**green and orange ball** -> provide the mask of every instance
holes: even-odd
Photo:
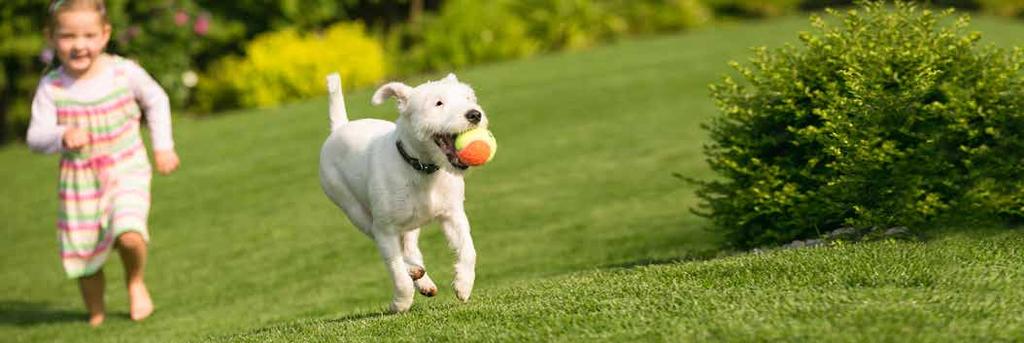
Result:
[[[460,161],[470,166],[480,166],[489,162],[494,158],[497,147],[496,141],[492,133],[488,130],[484,128],[477,128],[458,134],[455,142],[455,146],[457,155]]]

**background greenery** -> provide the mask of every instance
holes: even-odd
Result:
[[[243,341],[296,340],[325,341],[462,339],[471,340],[687,340],[718,339],[740,341],[777,338],[816,340],[993,340],[1019,338],[1023,245],[1021,232],[990,229],[968,234],[939,232],[929,242],[887,242],[807,250],[747,254],[716,259],[723,238],[702,218],[685,212],[699,202],[693,187],[675,178],[674,173],[701,179],[714,176],[701,157],[707,134],[699,127],[717,113],[706,86],[730,71],[726,61],[748,59],[751,46],[774,46],[796,42],[796,32],[810,29],[805,18],[721,24],[691,33],[621,41],[605,47],[474,67],[460,71],[459,78],[474,85],[502,148],[494,162],[469,174],[467,206],[479,255],[477,290],[470,304],[458,304],[449,287],[452,258],[437,227],[427,228],[422,241],[428,268],[442,288],[438,298],[419,298],[409,315],[381,316],[392,291],[372,241],[356,231],[320,191],[317,176],[318,148],[327,134],[326,99],[315,99],[273,109],[236,111],[213,119],[177,118],[174,126],[183,168],[171,177],[154,177],[151,258],[147,276],[158,311],[144,323],[129,322],[123,279],[116,258],[107,265],[109,320],[98,330],[89,329],[75,283],[62,277],[54,241],[56,157],[36,155],[15,144],[0,148],[0,228],[5,239],[0,244],[0,336],[9,341]],[[982,17],[972,27],[985,33],[982,41],[1007,46],[1024,45],[1022,22]],[[394,105],[370,107],[368,89],[346,93],[351,117],[395,118]],[[441,75],[404,78],[410,84]]]
[[[969,30],[969,18],[921,9],[903,2],[891,7],[879,3],[813,20],[815,29],[801,35],[801,46],[758,50],[749,63],[736,65],[740,79],[728,77],[712,86],[712,93],[722,113],[709,124],[712,142],[706,149],[711,167],[722,178],[701,182],[702,214],[711,218],[719,229],[727,231],[733,244],[746,248],[813,237],[844,227],[886,229],[902,225],[918,231],[940,222],[978,220],[1020,222],[1024,217],[1024,164],[1024,137],[1019,134],[1024,125],[1024,49],[1006,50],[978,43],[982,34]]]
[[[248,52],[262,41],[291,32],[301,32],[307,39],[324,41],[320,33],[339,22],[360,21],[367,30],[354,36],[368,35],[385,49],[380,61],[354,60],[348,69],[368,63],[389,65],[389,74],[394,77],[458,68],[480,63],[519,58],[544,52],[581,49],[635,35],[695,28],[713,21],[729,21],[738,18],[765,18],[830,6],[849,6],[850,0],[603,0],[451,1],[431,0],[282,0],[260,1],[168,0],[107,0],[115,36],[108,50],[136,59],[167,89],[177,113],[211,114],[230,109],[274,105],[307,97],[309,93],[295,92],[296,82],[275,76],[288,67],[270,68],[267,74],[228,74],[230,65],[254,63]],[[6,0],[0,3],[0,109],[0,144],[24,136],[30,112],[29,105],[42,71],[46,68],[42,28],[48,0]],[[1018,18],[1024,13],[1024,0],[936,0],[931,3]],[[251,92],[253,87],[284,95],[270,102],[239,100]],[[331,65],[334,55],[306,53],[301,60],[307,65]],[[322,76],[312,71],[285,70],[309,84],[320,84]],[[278,59],[296,61],[287,49],[275,49],[282,54]]]

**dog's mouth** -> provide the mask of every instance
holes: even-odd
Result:
[[[455,142],[457,134],[444,133],[442,134],[436,134],[432,136],[435,143],[445,155],[451,165],[459,169],[465,170],[469,168],[469,166],[461,161],[458,157],[455,146]]]

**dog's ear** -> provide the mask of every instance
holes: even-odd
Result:
[[[397,82],[391,82],[380,87],[374,94],[372,98],[372,102],[375,106],[381,104],[390,97],[395,97],[401,106],[405,104],[414,89],[403,83]]]
[[[453,73],[449,73],[444,79],[444,81],[458,82],[458,80],[455,74]]]

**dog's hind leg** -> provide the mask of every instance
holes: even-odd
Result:
[[[368,235],[372,236],[371,232],[373,224],[373,220],[368,211],[361,205],[353,202],[354,203],[348,203],[347,206],[343,207],[343,211],[346,215],[351,223],[355,226],[362,232]]]
[[[412,304],[414,287],[412,278],[409,277],[408,268],[403,258],[400,235],[394,230],[390,230],[376,227],[372,230],[375,232],[374,237],[384,261],[388,269],[394,285],[394,293],[392,302],[390,306],[390,311],[396,313],[408,311]]]
[[[402,248],[404,259],[409,269],[409,275],[414,281],[414,286],[419,293],[425,296],[431,297],[437,294],[437,287],[427,274],[422,254],[418,246],[418,240],[420,232],[419,228],[402,233]]]

